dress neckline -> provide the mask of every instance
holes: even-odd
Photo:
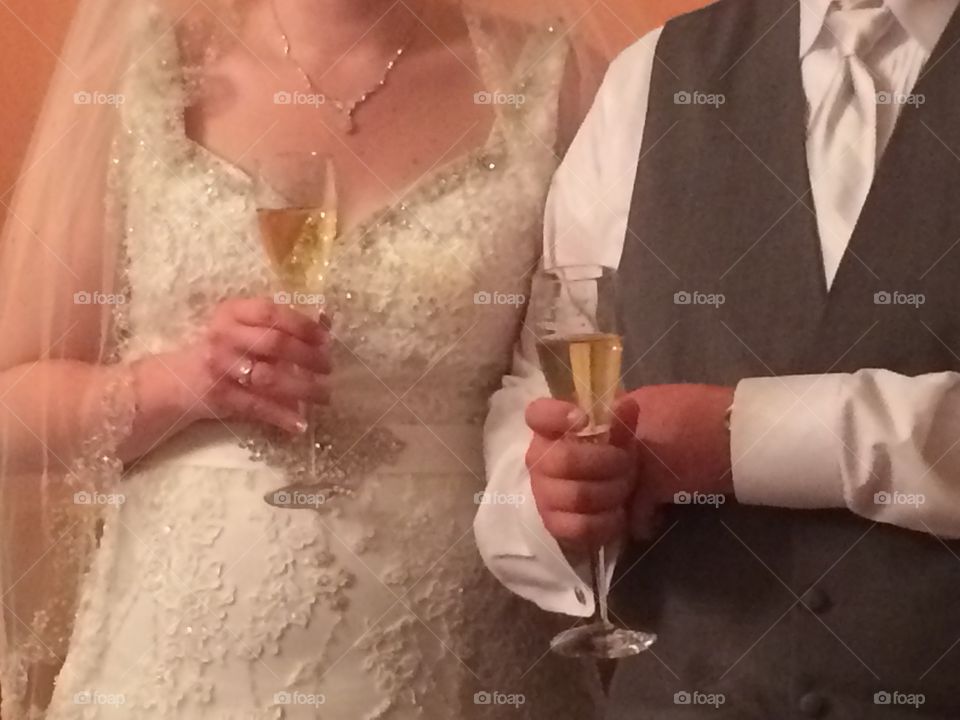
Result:
[[[485,156],[495,154],[500,155],[505,146],[504,119],[502,110],[497,104],[493,104],[494,117],[489,132],[481,144],[449,160],[431,168],[400,191],[394,194],[395,198],[376,207],[351,227],[341,233],[340,238],[362,237],[389,217],[401,210],[409,210],[423,195],[429,195],[428,191],[445,178],[456,177],[473,164],[482,161]],[[243,192],[250,194],[255,180],[249,172],[237,163],[214,151],[189,135],[186,124],[185,102],[181,102],[177,131],[190,150],[204,159],[208,165],[219,169],[229,175],[243,186]],[[492,92],[496,86],[485,67],[482,57],[480,20],[471,11],[465,10],[465,17],[480,78],[485,92]],[[183,83],[183,70],[182,59],[178,54],[179,81]]]
[[[400,210],[407,210],[412,206],[437,183],[450,176],[455,176],[486,156],[496,153],[504,144],[500,128],[500,114],[495,119],[488,135],[482,144],[450,160],[432,168],[410,183],[401,191],[395,194],[395,198],[380,205],[342,233],[341,237],[365,234],[373,226],[377,224],[384,218]],[[194,152],[204,158],[207,163],[227,173],[243,185],[244,191],[249,194],[254,186],[254,179],[244,168],[215,152],[189,136],[184,125],[182,135],[185,141]]]

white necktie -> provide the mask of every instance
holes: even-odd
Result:
[[[807,149],[812,181],[812,193],[821,227],[829,229],[822,241],[827,284],[831,284],[854,229],[873,180],[877,159],[877,91],[873,76],[864,59],[877,42],[891,27],[893,16],[886,7],[861,7],[863,3],[842,9],[832,6],[825,21],[825,31],[834,41],[840,60],[838,70],[822,103],[811,115]]]

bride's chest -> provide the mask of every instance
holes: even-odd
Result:
[[[340,238],[334,253],[335,279],[325,293],[330,312],[336,317],[338,334],[366,365],[387,367],[404,360],[418,368],[455,344],[460,358],[491,353],[491,342],[507,351],[516,334],[530,274],[539,255],[544,168],[511,164],[505,152],[476,152],[435,175],[394,206]],[[250,178],[194,145],[162,162],[149,147],[134,145],[125,159],[124,186],[130,329],[144,351],[159,352],[177,345],[204,325],[212,309],[226,298],[270,293],[275,290],[257,232]]]

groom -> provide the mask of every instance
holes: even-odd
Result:
[[[595,606],[585,559],[595,546],[631,539],[618,559],[611,603],[617,622],[660,634],[651,651],[620,663],[612,687],[612,718],[783,720],[798,718],[960,718],[960,451],[960,15],[957,0],[897,0],[831,3],[827,0],[721,0],[708,8],[676,19],[630,48],[611,67],[600,94],[554,183],[546,220],[549,262],[619,266],[627,396],[617,406],[621,422],[635,432],[618,432],[611,448],[574,442],[565,435],[578,421],[571,405],[543,398],[547,390],[528,353],[494,399],[486,431],[490,491],[527,502],[482,506],[476,522],[479,546],[490,568],[507,586],[552,612],[588,616]]]

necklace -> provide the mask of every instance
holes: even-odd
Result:
[[[274,16],[283,44],[284,58],[292,64],[302,77],[309,89],[317,95],[319,101],[315,106],[330,104],[343,119],[343,129],[345,133],[352,134],[356,132],[355,114],[360,107],[386,86],[388,78],[412,42],[416,23],[411,29],[402,43],[391,55],[378,81],[353,99],[343,100],[321,91],[311,76],[296,59],[293,53],[289,36],[284,27],[276,7],[276,1],[272,0],[271,4]]]

